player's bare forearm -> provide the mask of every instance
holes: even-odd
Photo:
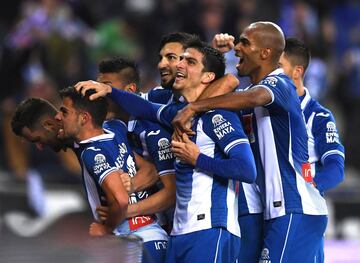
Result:
[[[109,229],[113,229],[125,219],[128,205],[128,198],[129,200],[128,194],[122,182],[121,176],[121,172],[115,171],[106,176],[102,185],[102,187],[106,195],[109,211],[108,217],[105,222],[105,224]]]
[[[239,85],[239,81],[234,75],[230,74],[225,74],[222,78],[218,79],[210,84],[202,93],[199,97],[198,100],[200,100],[218,96],[226,94],[231,92]]]
[[[108,217],[105,222],[105,224],[108,228],[113,230],[114,229],[122,222],[126,219],[126,214],[128,206],[126,203],[126,205],[122,205],[120,206],[117,202],[113,202],[109,204],[109,212]]]
[[[136,176],[132,177],[131,182],[132,192],[136,192],[141,191],[153,185],[158,181],[159,177],[158,173],[155,166],[151,163],[147,161],[140,156],[134,153],[135,157],[135,161],[138,168],[138,173],[137,171]]]
[[[175,175],[173,174],[163,175],[164,179],[162,181],[164,185],[164,188],[154,194],[143,200],[137,203],[128,206],[127,215],[128,218],[136,216],[152,214],[163,211],[173,206],[174,207],[176,194],[175,193]]]
[[[252,108],[265,105],[271,102],[272,98],[270,93],[264,88],[258,87],[242,92],[230,93],[223,95],[211,98],[204,100],[200,100],[193,102],[188,105],[192,112],[196,113],[205,112],[209,110],[216,109],[223,109],[230,110],[234,111],[243,109]]]

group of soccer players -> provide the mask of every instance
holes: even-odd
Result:
[[[303,85],[303,78],[311,55],[303,43],[295,39],[285,39],[281,29],[272,22],[257,22],[249,25],[240,35],[239,41],[235,46],[233,35],[219,34],[214,37],[212,47],[187,33],[175,33],[165,36],[160,44],[158,69],[161,77],[161,86],[153,89],[148,94],[136,94],[139,87],[139,75],[134,63],[116,58],[100,62],[97,81],[83,81],[60,91],[62,105],[59,110],[44,100],[33,98],[26,100],[19,105],[12,121],[13,131],[41,148],[46,144],[56,151],[66,148],[74,149],[82,168],[84,185],[94,218],[89,231],[92,236],[137,234],[144,239],[143,262],[324,262],[323,244],[327,220],[327,213],[324,192],[340,183],[344,177],[344,149],[340,141],[332,113],[310,97],[308,90]],[[226,75],[224,53],[232,49],[240,60],[237,66],[238,76],[248,76],[252,83],[247,89],[234,91],[239,83],[234,76]]]

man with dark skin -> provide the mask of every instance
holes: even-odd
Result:
[[[279,59],[285,46],[284,36],[279,26],[270,22],[255,22],[246,27],[240,36],[239,43],[234,46],[233,39],[225,35],[223,41],[218,44],[224,53],[233,47],[240,62],[236,66],[239,76],[249,76],[251,81],[252,85],[244,91],[189,103],[177,116],[173,121],[174,127],[178,135],[184,133],[193,134],[186,125],[195,114],[218,108],[233,110],[251,109],[249,125],[251,129],[250,133],[253,137],[252,147],[257,165],[258,177],[257,181],[265,207],[264,244],[260,259],[265,261],[278,262],[313,262],[326,227],[327,217],[316,210],[317,200],[312,193],[317,190],[308,178],[310,167],[307,150],[307,134],[295,86],[278,66]]]

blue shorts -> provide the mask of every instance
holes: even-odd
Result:
[[[186,262],[196,263],[211,262],[217,263],[230,262],[235,262],[240,250],[240,238],[232,234],[223,228],[214,228],[210,229],[198,231],[191,233],[174,236],[171,236],[169,241],[167,254],[166,255],[166,263],[172,263],[177,262],[181,263]]]
[[[324,252],[324,238],[323,236],[321,244],[317,252],[316,253],[316,258],[315,263],[324,263],[324,257],[325,259]]]
[[[258,213],[256,214],[251,214],[239,216],[239,221],[241,232],[241,248],[238,260],[238,262],[247,262],[249,263],[254,262],[258,263],[260,258],[261,251],[263,246],[263,238],[264,240],[263,231],[263,226],[264,222],[263,213]]]
[[[322,244],[323,237],[327,223],[327,216],[323,215],[290,214],[269,220],[265,220],[264,229],[264,245],[261,254],[261,258],[260,262],[281,262],[303,263],[304,262],[315,262],[316,256]]]
[[[143,244],[143,248],[142,263],[161,263],[165,262],[166,251],[168,242],[163,240],[155,240],[151,241],[145,242]]]

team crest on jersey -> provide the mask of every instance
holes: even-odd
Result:
[[[329,143],[340,143],[339,140],[339,136],[337,131],[336,124],[334,122],[330,121],[326,124],[327,133],[326,131],[326,142]]]
[[[263,84],[265,85],[269,85],[275,87],[278,81],[279,80],[275,77],[268,77],[266,78],[259,83],[259,85]]]
[[[260,259],[259,263],[271,263],[271,260],[269,254],[269,249],[267,248],[263,248],[263,250],[262,250]]]
[[[168,139],[166,138],[161,138],[158,142],[158,153],[159,161],[161,161],[168,160],[173,158],[173,154],[171,150],[171,145]]]
[[[214,132],[218,138],[219,140],[223,138],[226,135],[234,131],[234,129],[229,121],[228,121],[220,114],[215,114],[212,119],[212,123],[214,124]]]
[[[220,125],[226,121],[223,117],[222,115],[218,114],[214,115],[212,118],[212,122],[214,126],[215,127]]]
[[[96,154],[94,158],[94,163],[95,161],[93,168],[95,174],[99,174],[103,171],[110,168],[110,164],[107,162],[106,157],[102,154]]]

